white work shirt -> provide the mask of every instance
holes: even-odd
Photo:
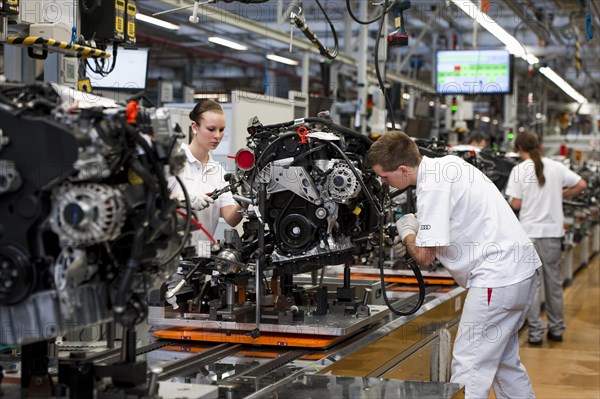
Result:
[[[545,178],[545,186],[539,187],[533,160],[525,160],[512,169],[505,192],[507,196],[522,200],[519,218],[524,229],[530,238],[558,238],[564,236],[564,217],[562,205],[562,192],[564,187],[574,187],[582,178],[559,162],[543,157],[542,162],[544,166],[543,171]]]
[[[213,159],[210,153],[208,162],[204,164],[194,157],[188,145],[182,144],[181,148],[184,152],[186,156],[185,166],[179,176],[185,185],[190,197],[195,193],[203,193],[207,194],[224,187],[228,184],[224,179],[225,171],[224,167]],[[197,219],[212,236],[215,233],[220,215],[220,208],[237,204],[229,191],[222,194],[216,199],[214,203],[204,210],[197,212]],[[169,179],[169,189],[172,195],[176,195],[183,192],[175,177]]]
[[[496,288],[518,283],[530,277],[541,264],[533,245],[506,201],[494,184],[480,171],[459,157],[450,155],[439,158],[423,157],[418,169],[416,186],[417,206],[417,216],[420,223],[420,228],[416,237],[416,245],[422,247],[437,247],[436,256],[453,277],[458,284],[464,287]]]

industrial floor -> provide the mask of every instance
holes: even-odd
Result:
[[[522,329],[520,333],[521,348],[520,352],[521,360],[525,365],[532,381],[535,394],[538,399],[555,398],[600,399],[600,256],[596,255],[592,260],[587,268],[582,269],[575,275],[573,284],[564,290],[565,310],[565,321],[567,329],[563,337],[564,342],[555,342],[549,341],[545,338],[542,346],[532,346],[527,343],[527,328]]]

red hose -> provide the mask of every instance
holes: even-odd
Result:
[[[205,233],[207,237],[208,237],[212,244],[216,244],[217,243],[213,236],[208,232],[200,222],[193,217],[178,209],[176,211],[177,215],[178,214],[185,217],[189,217],[192,223],[198,228]]]

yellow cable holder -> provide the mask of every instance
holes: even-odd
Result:
[[[70,43],[60,41],[53,39],[47,39],[42,37],[32,36],[23,37],[15,36],[8,36],[6,43],[8,44],[33,48],[42,48],[46,52],[49,50],[60,52],[67,55],[76,56],[80,58],[109,58],[111,54],[96,48],[75,44],[71,45]],[[31,50],[29,55],[32,56]]]

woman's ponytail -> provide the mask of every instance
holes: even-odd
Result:
[[[534,164],[536,176],[540,187],[544,186],[545,182],[545,177],[543,172],[544,166],[542,160],[542,154],[540,150],[540,145],[539,141],[537,137],[534,133],[527,132],[523,132],[518,134],[515,140],[515,149],[528,153]]]

